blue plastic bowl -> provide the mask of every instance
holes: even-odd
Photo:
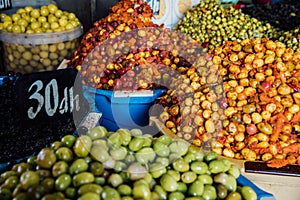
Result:
[[[110,131],[115,131],[120,128],[125,128],[129,129],[143,127],[149,125],[149,110],[154,103],[157,98],[164,94],[166,90],[160,89],[153,90],[151,96],[137,96],[140,94],[135,94],[135,96],[120,97],[116,97],[114,91],[110,90],[105,90],[90,88],[84,86],[83,91],[84,91],[84,95],[94,111],[102,113],[102,117],[99,121],[99,124],[105,127]]]

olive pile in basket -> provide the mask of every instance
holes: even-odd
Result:
[[[171,199],[186,200],[201,199],[224,199],[231,200],[235,199],[256,200],[258,196],[251,186],[237,185],[237,179],[240,175],[240,169],[225,158],[218,158],[217,154],[213,151],[205,153],[181,139],[172,139],[168,136],[164,135],[155,139],[138,129],[120,129],[115,132],[109,132],[103,127],[99,126],[89,130],[86,135],[82,135],[77,138],[72,135],[66,135],[59,141],[54,142],[50,147],[44,148],[35,156],[30,157],[27,162],[19,163],[0,175],[0,200],[21,199],[28,199],[33,200],[37,199],[48,200],[53,199],[57,200],[64,199],[93,200],[125,200],[142,199],[146,200]]]

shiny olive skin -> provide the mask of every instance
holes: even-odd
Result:
[[[138,151],[142,148],[145,141],[144,138],[140,137],[135,137],[132,139],[131,140],[128,147],[130,151]]]
[[[18,185],[19,181],[19,177],[17,176],[12,176],[8,177],[5,181],[4,184],[3,184],[0,186],[11,190],[13,189]]]
[[[50,192],[54,189],[55,181],[53,178],[47,177],[49,178],[45,178],[41,183],[41,184],[45,189],[47,192]]]
[[[86,161],[84,160],[86,159],[79,158],[75,160],[71,165],[69,169],[69,173],[72,175],[73,174],[77,174],[81,172],[87,171],[89,166],[88,165]]]
[[[131,133],[129,130],[125,129],[121,129],[117,130],[117,131],[120,135],[122,139],[122,144],[123,146],[127,146],[130,142],[132,138]]]
[[[27,193],[23,192],[21,193],[20,193],[13,198],[13,200],[31,200]]]
[[[92,141],[90,137],[86,135],[83,135],[76,139],[75,144],[73,146],[73,150],[75,153],[77,157],[84,157],[88,156],[89,153],[92,145]]]
[[[210,185],[204,185],[204,191],[202,195],[203,198],[207,200],[213,200],[217,199],[217,192],[214,186]]]
[[[189,167],[189,163],[182,159],[178,159],[172,163],[173,168],[177,171],[181,172],[185,172],[189,170],[190,166]]]
[[[95,127],[89,130],[88,135],[92,140],[95,140],[103,138],[107,135],[107,129],[105,127],[101,126],[96,126],[98,127]]]
[[[63,146],[70,148],[72,148],[76,140],[76,137],[72,135],[68,135],[64,136],[61,140],[61,141],[63,144]]]
[[[191,170],[197,174],[206,174],[208,171],[208,165],[204,162],[200,161],[196,161],[192,163],[191,166]]]
[[[181,177],[181,181],[187,184],[189,184],[193,182],[197,179],[197,176],[195,172],[190,171],[182,173]]]
[[[188,188],[186,184],[182,182],[178,182],[177,192],[178,191],[179,192],[186,193]]]
[[[203,183],[204,184],[213,184],[213,179],[210,175],[206,174],[202,174],[200,175],[199,175],[197,179]]]
[[[236,192],[230,192],[226,198],[226,200],[242,200],[242,197],[240,193]]]
[[[74,177],[73,175],[73,186],[77,187],[82,185],[85,184],[86,184],[94,182],[95,177],[94,176],[92,173],[88,172],[82,172],[78,174],[77,173]]]
[[[101,195],[101,198],[104,200],[110,200],[114,199],[115,200],[119,200],[121,199],[120,195],[117,190],[111,187],[107,186],[105,186],[104,188],[103,186],[103,191]]]
[[[67,189],[70,185],[72,181],[72,177],[68,174],[63,174],[61,175],[56,179],[55,184],[55,189],[58,191],[63,191]]]
[[[64,161],[61,161],[57,162],[53,165],[52,170],[52,174],[54,177],[58,177],[58,176],[67,172],[69,167],[67,163]]]
[[[90,163],[89,170],[90,172],[96,176],[99,176],[103,174],[104,172],[104,167],[102,163],[98,162],[95,161],[95,162]]]
[[[47,192],[44,186],[42,185],[35,185],[37,186],[30,187],[27,191],[28,197],[31,199],[41,199]]]
[[[32,165],[31,165],[27,163],[21,162],[23,163],[15,164],[12,169],[12,170],[16,172],[18,174],[16,175],[21,175],[22,173],[26,171],[31,170],[33,169]]]
[[[78,200],[100,200],[100,198],[99,194],[91,192],[87,192],[89,193],[86,193],[79,197]]]
[[[114,187],[115,188],[122,184],[123,183],[123,179],[122,179],[121,175],[117,174],[118,173],[114,173],[110,175],[108,179],[108,183]]]
[[[134,184],[132,191],[132,194],[134,199],[138,199],[151,200],[151,193],[150,188],[148,184],[140,183],[138,184]]]
[[[226,197],[228,194],[227,188],[222,184],[218,184],[216,187],[217,191],[217,194],[218,198],[222,199],[226,198]]]
[[[92,192],[97,194],[100,195],[103,190],[103,188],[99,185],[91,183],[90,184],[86,184],[81,186],[80,187],[78,190],[78,194],[81,195],[86,194],[84,193]]]
[[[66,147],[59,147],[61,148],[57,149],[55,153],[57,157],[57,159],[63,161],[68,162],[72,161],[74,156],[73,157],[73,153],[72,150]]]
[[[3,200],[10,200],[12,197],[12,193],[9,189],[5,188],[0,188],[0,199]]]
[[[74,198],[76,195],[76,189],[73,187],[69,187],[65,190],[65,194],[67,198],[74,199]]]
[[[241,192],[243,199],[248,200],[255,200],[257,199],[257,195],[256,193],[251,187],[247,186],[243,186],[241,189]]]
[[[22,188],[26,190],[27,189],[32,186],[37,185],[39,182],[39,176],[36,172],[32,171],[27,171],[23,173],[20,177],[20,183]]]
[[[64,198],[57,194],[47,194],[40,200],[63,200]]]
[[[213,160],[216,160],[218,157],[217,153],[213,151],[211,151],[207,153],[204,158],[206,162],[209,162]]]
[[[119,185],[117,189],[120,194],[120,195],[125,196],[130,196],[132,193],[132,188],[129,186],[125,184],[120,184],[122,185]]]
[[[166,167],[159,163],[154,163],[154,164],[150,166],[150,172],[153,178],[158,178],[167,172],[167,171]]]
[[[160,179],[160,183],[164,190],[168,192],[172,192],[176,191],[178,187],[178,185],[177,181],[173,178],[174,177],[168,174],[164,174]]]
[[[188,189],[188,194],[191,196],[202,196],[202,195],[204,191],[204,184],[202,183],[198,180],[196,180],[196,181],[192,183]]]
[[[168,195],[168,199],[171,200],[184,200],[185,199],[185,195],[183,193],[179,192],[172,192]]]

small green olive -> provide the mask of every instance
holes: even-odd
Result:
[[[70,175],[68,174],[63,174],[61,175],[56,179],[55,184],[55,189],[58,191],[65,191],[70,185],[72,181],[72,179]]]
[[[164,174],[160,179],[160,183],[162,187],[163,187],[165,191],[169,192],[173,192],[177,190],[178,186],[178,185],[177,181],[173,178],[174,177],[168,174]]]
[[[27,171],[23,173],[20,178],[20,183],[22,188],[26,190],[27,189],[32,186],[37,185],[39,182],[39,176],[36,172],[32,171]]]
[[[51,168],[54,163],[55,163],[57,158],[56,157],[55,153],[50,149],[46,148],[42,150],[38,153],[36,162],[37,162],[38,165],[43,168],[47,169]]]
[[[78,190],[78,194],[81,195],[85,194],[86,193],[91,192],[95,193],[99,195],[101,195],[101,193],[103,190],[103,189],[100,185],[94,184],[90,183],[92,184],[86,184],[81,186]]]
[[[88,165],[84,159],[80,158],[79,158],[75,160],[71,165],[69,169],[69,173],[72,175],[73,174],[77,174],[81,172],[87,171],[89,166]]]

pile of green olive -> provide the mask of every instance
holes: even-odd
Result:
[[[28,199],[32,200],[37,199],[48,200],[52,199],[107,200],[120,200],[143,199],[147,200],[164,199],[181,200],[185,199],[194,200],[200,199],[255,200],[257,196],[254,190],[248,186],[239,186],[236,180],[240,174],[239,168],[226,159],[218,157],[215,152],[205,153],[199,149],[180,139],[173,139],[165,135],[155,138],[148,134],[144,134],[138,129],[120,129],[115,132],[108,132],[102,125],[89,130],[86,135],[75,137],[71,135],[66,135],[59,141],[54,142],[50,147],[42,149],[36,156],[32,156],[25,162],[14,165],[10,170],[0,174],[0,199],[5,200],[10,199],[21,200]]]
[[[74,13],[60,10],[55,4],[51,4],[35,8],[28,6],[19,9],[13,14],[11,16],[4,13],[0,14],[0,38],[3,43],[4,59],[4,64],[7,70],[15,72],[26,73],[45,71],[50,71],[56,69],[62,61],[65,58],[70,56],[79,44],[79,37],[82,33],[81,23]]]
[[[40,44],[34,45],[26,44],[22,44],[7,42],[3,42],[4,60],[6,68],[9,71],[24,73],[47,71],[55,70],[57,68],[64,58],[69,57],[77,47],[80,41],[79,38],[74,38],[74,39],[67,41],[49,44]]]

